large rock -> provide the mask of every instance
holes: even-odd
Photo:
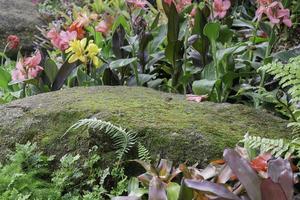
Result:
[[[41,21],[39,17],[39,14],[35,6],[31,0],[0,0],[0,50],[3,50],[6,44],[6,40],[7,36],[13,34],[18,35],[21,39],[21,43],[24,48],[27,49],[31,48],[34,37],[38,32],[35,26],[41,24]]]
[[[137,132],[140,140],[154,155],[159,154],[163,157],[167,157],[177,162],[188,160],[201,163],[221,156],[223,149],[227,147],[233,147],[243,136],[247,131],[251,134],[274,138],[287,137],[289,132],[286,128],[287,122],[270,114],[241,105],[219,104],[208,102],[198,103],[186,101],[184,96],[159,92],[151,89],[136,87],[123,87],[98,87],[66,89],[61,91],[43,94],[16,101],[6,105],[0,106],[0,158],[7,154],[9,148],[13,147],[16,142],[24,143],[29,140],[38,143],[47,153],[62,155],[68,152],[74,152],[85,154],[90,147],[95,144],[102,145],[103,156],[112,155],[111,148],[99,138],[81,132],[69,134],[62,138],[63,133],[74,123],[83,118],[96,117],[113,123]]]

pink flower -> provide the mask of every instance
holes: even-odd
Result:
[[[12,72],[12,80],[15,81],[25,81],[23,80],[27,79],[27,73],[23,65],[23,60],[21,59],[17,62],[16,67]]]
[[[174,4],[174,0],[164,0],[164,2],[170,6],[171,6],[172,1]]]
[[[188,94],[190,95],[186,95],[186,99],[189,101],[193,101],[199,103],[207,100],[208,98],[208,96],[206,95],[197,96],[199,95]]]
[[[128,3],[133,5],[134,6],[138,8],[143,8],[144,9],[147,4],[147,1],[145,0],[126,0],[127,2]]]
[[[265,14],[269,19],[272,24],[278,24],[282,23],[289,27],[293,26],[292,25],[292,21],[290,19],[290,13],[289,9],[285,9],[282,4],[281,2],[277,1],[272,2],[272,0],[259,0],[258,3],[259,3],[259,7],[256,12],[256,18],[259,20],[261,20],[262,16]]]
[[[62,51],[66,50],[69,46],[69,42],[76,39],[77,37],[77,32],[75,31],[69,32],[71,31],[61,31],[60,33],[54,28],[53,28],[47,33],[47,37],[50,39],[53,46],[61,50]]]
[[[41,61],[41,54],[38,50],[33,56],[25,58],[25,59],[22,58],[17,62],[16,67],[12,72],[12,77],[13,81],[23,81],[27,79],[31,79],[36,78],[41,71],[43,71],[43,68],[40,66],[39,65]]]
[[[213,13],[215,18],[217,18],[221,19],[225,17],[227,13],[227,12],[231,6],[231,4],[230,0],[214,0],[213,5]]]
[[[164,0],[164,2],[170,6],[171,6],[172,3],[175,5],[178,13],[182,11],[183,10],[185,6],[190,5],[192,2],[192,0],[176,0],[178,1],[174,0]]]
[[[111,28],[113,23],[113,19],[115,19],[111,16],[106,16],[105,19],[104,19],[101,21],[100,22],[96,27],[95,29],[97,32],[101,32],[105,37],[107,35]]]
[[[8,47],[11,49],[17,49],[20,43],[20,40],[18,36],[14,35],[10,35],[7,37]]]
[[[181,12],[184,8],[186,6],[191,4],[192,2],[192,0],[180,0],[177,4],[176,6],[177,12]]]

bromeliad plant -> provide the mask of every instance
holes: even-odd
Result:
[[[184,164],[180,165],[179,168],[173,168],[172,162],[162,159],[156,167],[139,160],[136,161],[145,168],[147,172],[137,177],[144,186],[149,187],[148,194],[148,199],[171,200],[188,200],[197,199],[201,200],[216,199],[226,199],[239,200],[243,199],[256,200],[267,200],[272,199],[285,200],[289,200],[293,199],[294,185],[294,177],[290,161],[274,157],[270,154],[263,154],[251,159],[245,148],[238,147],[235,149],[228,149],[223,152],[224,160],[213,161],[207,168],[200,170],[195,167],[188,167]],[[143,193],[138,196],[132,194],[125,199],[137,199],[143,196]],[[182,173],[181,185],[174,180]]]

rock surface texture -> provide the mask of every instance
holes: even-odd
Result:
[[[286,127],[287,122],[264,112],[241,105],[219,104],[208,102],[198,103],[186,101],[185,96],[159,92],[154,90],[140,87],[119,87],[105,87],[73,88],[50,93],[42,94],[16,101],[6,105],[0,106],[0,158],[4,158],[10,148],[13,148],[15,143],[37,142],[47,153],[60,156],[70,152],[86,154],[89,148],[96,144],[101,146],[102,155],[108,158],[114,154],[110,143],[85,132],[74,132],[61,137],[69,127],[80,119],[94,117],[111,122],[136,132],[140,140],[153,155],[159,155],[177,162],[188,160],[192,162],[204,163],[212,159],[220,158],[225,147],[233,147],[247,131],[251,134],[274,138],[287,137],[289,131]]]
[[[36,25],[40,25],[42,23],[39,17],[39,14],[35,6],[31,0],[0,0],[0,49],[3,49],[6,44],[6,40],[7,36],[13,34],[19,36],[21,40],[21,45],[26,49],[30,49],[34,38],[34,35],[38,33],[37,28],[36,30]]]

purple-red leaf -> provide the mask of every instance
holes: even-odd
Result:
[[[190,179],[184,179],[184,183],[187,187],[206,193],[211,193],[219,197],[231,200],[240,200],[240,198],[228,190],[225,186],[208,181],[203,180],[201,181],[194,180]]]
[[[233,174],[237,176],[239,180],[245,188],[249,196],[252,200],[261,200],[261,194],[260,189],[261,181],[257,174],[251,167],[248,161],[240,156],[235,150],[230,149],[226,149],[223,155],[225,160],[230,167],[233,173]]]
[[[268,166],[268,175],[271,179],[273,182],[278,183],[282,188],[284,192],[287,199],[287,200],[291,200],[293,196],[293,174],[291,166],[289,161],[281,158],[276,158],[278,159],[269,161]]]
[[[167,195],[165,189],[164,183],[157,177],[154,176],[150,182],[149,191],[149,200],[167,200]]]
[[[264,179],[261,184],[262,198],[262,200],[287,200],[286,196],[280,184],[273,182],[270,178],[268,179]]]

